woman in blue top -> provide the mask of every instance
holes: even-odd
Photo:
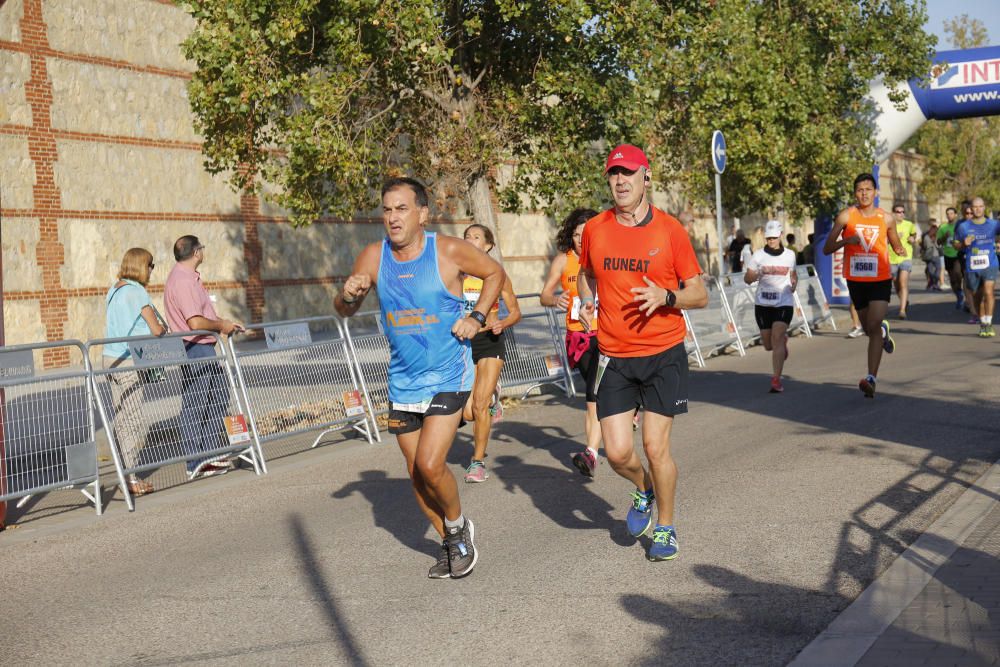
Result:
[[[168,330],[153,305],[145,288],[154,267],[152,254],[144,248],[131,248],[124,254],[118,275],[118,281],[108,290],[107,298],[106,337],[111,338],[154,335],[161,336]],[[127,468],[137,465],[139,451],[145,439],[145,427],[142,415],[142,386],[138,373],[123,373],[108,374],[113,400],[115,438]],[[105,344],[103,351],[105,368],[113,368],[123,365],[132,365],[131,354],[125,342]],[[136,496],[154,492],[151,484],[130,473],[128,481],[129,491]]]

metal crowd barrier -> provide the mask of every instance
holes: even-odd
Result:
[[[506,360],[501,371],[502,396],[519,395],[522,399],[534,389],[547,385],[558,386],[569,398],[576,394],[566,355],[564,337],[550,308],[542,306],[538,300],[540,293],[517,294],[521,315],[521,321],[505,331]]]
[[[738,335],[744,347],[752,345],[759,341],[760,333],[756,323],[755,310],[755,289],[745,283],[744,272],[724,274],[718,280],[722,286],[725,298],[730,308]]]
[[[695,361],[700,368],[704,368],[706,363],[702,354],[700,345],[694,331],[688,311],[682,309],[682,314],[684,318],[686,329],[685,342],[685,350],[689,358],[693,357]]]
[[[702,275],[708,295],[708,302],[705,308],[685,311],[689,328],[702,361],[714,353],[721,352],[732,346],[736,347],[741,357],[745,355],[745,349],[724,290],[718,278],[708,275]]]
[[[374,418],[369,422],[370,406],[368,394],[356,371],[340,319],[333,315],[269,323],[246,325],[245,334],[261,333],[252,340],[248,336],[230,337],[228,345],[257,446],[279,438],[321,429],[310,448],[316,447],[326,433],[343,428],[352,428],[363,434],[369,443],[373,443]]]
[[[0,501],[19,499],[18,507],[22,506],[31,496],[64,488],[77,488],[94,505],[98,516],[102,513],[101,491],[98,471],[90,376],[86,362],[85,345],[77,340],[0,347],[0,414],[3,437],[0,443]],[[46,350],[71,351],[73,365],[53,371],[38,372],[36,360]]]
[[[261,457],[246,422],[242,393],[233,376],[217,333],[200,331],[171,333],[161,337],[147,336],[91,340],[86,345],[86,354],[92,365],[92,375],[98,409],[105,428],[124,497],[130,510],[134,510],[134,503],[126,481],[126,475],[158,469],[171,464],[198,460],[196,472],[211,462],[235,456],[250,463],[258,475],[263,471]],[[189,358],[182,338],[194,334],[212,337],[211,356]],[[116,364],[113,355],[104,356],[105,346],[113,343],[125,343],[131,352],[126,362]],[[91,351],[100,358],[95,364]],[[209,351],[209,345],[204,345],[203,354]]]
[[[368,403],[376,440],[381,441],[378,425],[378,417],[388,414],[390,407],[388,395],[388,370],[390,358],[389,344],[381,323],[381,314],[379,310],[359,311],[343,321],[344,333]]]
[[[808,264],[795,267],[798,273],[798,281],[796,292],[803,312],[803,316],[811,328],[816,328],[823,323],[829,321],[834,331],[837,330],[836,321],[830,308],[816,269],[814,265]]]

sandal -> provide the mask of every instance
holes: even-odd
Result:
[[[141,496],[155,492],[152,484],[143,480],[135,479],[128,482],[128,487],[130,494],[137,496]]]

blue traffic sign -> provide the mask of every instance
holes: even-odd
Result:
[[[711,154],[712,162],[716,173],[721,174],[724,172],[726,165],[726,144],[722,131],[716,130],[712,134]]]

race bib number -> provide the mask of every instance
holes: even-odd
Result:
[[[474,310],[477,303],[480,295],[479,291],[470,292],[470,291],[464,292],[465,306],[465,312],[468,313],[472,312]]]
[[[771,302],[777,302],[780,297],[780,293],[776,291],[761,290],[757,293],[762,301]]]
[[[600,355],[599,357],[598,368],[594,388],[594,393],[597,394],[601,381],[608,365],[611,359],[605,355]]]
[[[970,269],[976,271],[984,270],[989,268],[990,262],[988,254],[974,254],[976,255],[969,255]]]
[[[578,296],[574,296],[571,304],[570,315],[571,321],[579,321],[580,317],[579,316],[582,304],[580,299]],[[597,318],[597,310],[599,305],[595,298],[595,303],[594,318]]]
[[[856,254],[851,256],[850,265],[850,277],[877,277],[878,273],[878,256],[875,254]]]

